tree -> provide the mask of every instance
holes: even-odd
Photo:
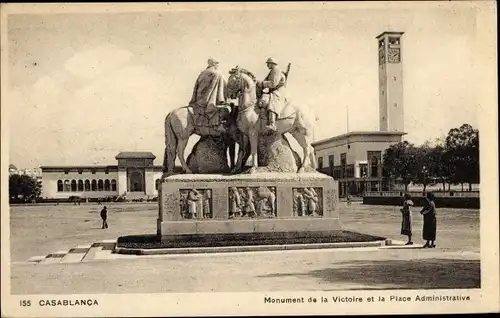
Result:
[[[11,199],[17,200],[21,198],[26,202],[35,199],[39,197],[41,193],[41,185],[36,179],[32,177],[27,175],[22,175],[14,174],[9,177],[9,195]]]
[[[436,149],[426,142],[425,144],[419,147],[415,147],[414,149],[416,165],[414,183],[423,185],[423,190],[425,193],[427,185],[431,185],[434,184],[434,175],[436,164],[434,160],[434,150]]]
[[[435,178],[441,183],[443,187],[443,191],[446,190],[446,184],[449,183],[454,172],[454,166],[453,159],[449,152],[445,148],[444,144],[442,145],[437,145],[431,150],[430,157],[431,164],[430,165],[430,174]]]
[[[446,150],[450,158],[453,168],[453,172],[450,181],[454,183],[461,183],[459,184],[469,183],[469,192],[472,188],[472,183],[479,183],[479,131],[468,124],[463,124],[458,128],[454,128],[450,130],[446,138],[445,145]]]
[[[413,144],[406,141],[404,141],[390,146],[384,153],[383,160],[383,175],[390,180],[400,179],[405,187],[405,191],[408,191],[408,185],[416,179],[417,173],[419,167],[417,161],[417,152]]]

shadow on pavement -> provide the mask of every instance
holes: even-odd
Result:
[[[322,269],[303,273],[273,274],[260,276],[262,278],[275,278],[289,276],[293,276],[302,277],[306,276],[322,280],[327,283],[338,284],[346,283],[349,284],[357,284],[367,286],[359,289],[444,289],[467,288],[480,288],[480,260],[434,259],[423,259],[421,260],[408,260],[358,261],[345,262],[337,263],[335,267]]]

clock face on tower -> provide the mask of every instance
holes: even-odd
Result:
[[[399,63],[400,61],[400,49],[398,48],[389,48],[388,51],[388,62],[391,63]]]

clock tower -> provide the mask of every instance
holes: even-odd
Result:
[[[401,38],[404,32],[385,32],[376,37],[378,44],[379,76],[379,109],[380,131],[399,132],[404,132],[403,90],[403,81],[401,45]]]

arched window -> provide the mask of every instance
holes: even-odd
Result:
[[[91,185],[91,191],[97,191],[97,182],[96,180],[92,180]]]
[[[116,182],[115,178],[114,180],[113,178],[111,181],[111,191],[117,191]]]
[[[70,192],[71,189],[70,182],[69,180],[65,180],[64,183],[64,191],[66,192]]]
[[[77,184],[76,180],[72,180],[71,183],[71,190],[72,192],[76,192],[77,190]]]
[[[104,191],[110,191],[110,182],[107,178],[104,183]]]
[[[103,180],[99,179],[98,182],[98,191],[103,191],[104,185],[104,184]]]
[[[64,191],[63,182],[62,180],[58,180],[57,183],[57,191],[60,192]]]
[[[78,184],[77,188],[78,186],[78,191],[84,191],[84,189],[83,180],[78,180]]]
[[[378,158],[376,157],[372,157],[371,162],[371,177],[378,177]]]
[[[156,190],[158,190],[161,183],[160,179],[156,179],[155,186]]]
[[[90,191],[91,187],[90,189],[90,182],[89,180],[85,180],[84,187],[84,191]]]

